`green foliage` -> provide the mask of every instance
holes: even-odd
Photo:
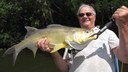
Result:
[[[12,5],[10,4],[5,4],[7,3],[2,0],[0,3],[0,15],[3,15],[7,13],[10,8],[11,10]]]
[[[128,6],[128,1],[126,0],[0,0],[0,46],[7,46],[7,47],[16,43],[22,40],[26,32],[24,26],[33,26],[38,28],[42,28],[51,23],[58,23],[63,25],[72,26],[79,26],[79,25],[76,14],[78,7],[83,3],[87,4],[91,4],[95,9],[97,13],[97,19],[96,24],[102,26],[104,26],[105,23],[108,22],[115,10],[122,5]]]
[[[0,3],[0,46],[7,46],[7,47],[18,42],[22,39],[23,39],[24,35],[25,35],[26,31],[24,28],[24,26],[29,25],[27,26],[42,27],[44,26],[46,22],[52,22],[53,20],[52,21],[52,16],[51,12],[52,10],[50,8],[50,2],[47,0],[10,0],[12,1],[8,0],[1,0]]]

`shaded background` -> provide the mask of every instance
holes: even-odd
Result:
[[[29,50],[23,50],[19,55],[15,63],[15,65],[13,65],[13,61],[12,57],[13,59],[12,55],[4,57],[1,56],[0,59],[0,72],[59,72],[56,67],[49,54],[45,53],[45,54],[41,52],[38,52],[35,58],[34,59],[32,52]],[[2,56],[2,51],[1,54]]]
[[[16,59],[15,65],[13,65],[13,61],[12,57],[13,59],[12,55],[7,56],[3,57],[2,56],[2,55],[5,50],[1,50],[0,53],[0,72],[59,72],[59,71],[56,67],[49,53],[46,53],[39,50],[38,51],[35,58],[33,56],[32,52],[30,50],[26,49],[25,49],[18,55],[17,61]],[[119,62],[119,72],[128,72],[128,66],[127,64],[123,64],[122,62]],[[63,50],[58,51],[62,54],[61,55],[63,54]]]

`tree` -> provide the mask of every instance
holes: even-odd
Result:
[[[1,0],[0,3],[0,46],[5,46],[7,47],[17,43],[23,38],[26,32],[26,28],[25,30],[24,26],[31,26],[39,28],[43,28],[50,24],[55,23],[64,25],[69,26],[79,27],[79,23],[77,19],[76,13],[79,6],[83,3],[87,4],[91,4],[96,10],[97,14],[97,19],[96,24],[101,26],[102,27],[104,26],[106,22],[108,22],[111,17],[113,13],[119,6],[124,5],[128,6],[128,1],[126,0],[121,1],[121,0],[84,0]],[[116,33],[117,31],[117,30],[115,26],[113,27],[115,31]]]

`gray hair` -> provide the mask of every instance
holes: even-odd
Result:
[[[94,15],[96,15],[96,13],[95,9],[91,6],[87,4],[82,4],[79,8],[77,12],[77,16],[80,12],[80,9],[84,7],[88,7],[92,9]]]

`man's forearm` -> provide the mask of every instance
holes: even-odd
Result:
[[[63,59],[59,53],[57,52],[51,54],[53,60],[57,67],[60,71],[61,72],[68,72],[68,63],[65,61]]]
[[[126,25],[122,27],[124,28],[120,28],[119,31],[119,38],[120,40],[118,54],[119,54],[119,58],[125,63],[128,63],[128,24],[124,24]]]

